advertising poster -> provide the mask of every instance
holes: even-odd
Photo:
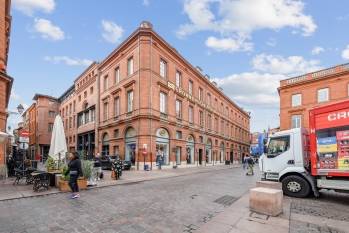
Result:
[[[338,145],[338,169],[345,170],[349,170],[349,130],[345,130],[347,131],[337,131],[337,135],[336,133]]]
[[[317,141],[317,149],[319,160],[319,162],[320,168],[325,169],[336,169],[337,167],[337,141],[336,137],[327,137],[323,138],[318,138]]]

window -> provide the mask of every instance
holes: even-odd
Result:
[[[204,127],[202,126],[204,126],[204,122],[203,113],[202,111],[199,111],[199,118],[200,126]]]
[[[70,117],[69,120],[69,128],[72,128],[72,117]]]
[[[292,122],[290,123],[292,123],[291,128],[300,128],[301,126],[301,115],[293,115],[291,119]]]
[[[84,98],[88,97],[87,96],[87,91],[85,91],[84,94]]]
[[[218,118],[215,118],[215,131],[218,132]]]
[[[176,117],[178,118],[182,118],[182,102],[180,100],[176,100]]]
[[[93,94],[93,86],[91,86],[90,89],[90,94]]]
[[[318,103],[325,102],[329,100],[329,88],[322,88],[324,89],[319,89],[318,92]]]
[[[164,78],[166,78],[167,74],[167,65],[166,61],[165,61],[162,59],[160,59],[160,76]]]
[[[211,96],[208,92],[207,97],[207,103],[210,107],[211,105]]]
[[[78,127],[79,127],[84,124],[83,120],[84,118],[83,117],[83,113],[79,113],[78,116]]]
[[[116,117],[120,115],[120,99],[121,98],[117,97],[115,98],[114,99],[114,116]]]
[[[201,102],[203,99],[202,97],[204,96],[202,96],[203,92],[202,88],[199,88],[199,90],[198,97]]]
[[[267,157],[275,157],[288,150],[289,149],[290,141],[290,137],[288,136],[285,136],[281,137],[271,138],[269,143],[267,153],[268,151]]]
[[[120,70],[118,66],[115,70],[115,84],[118,84],[120,81]]]
[[[182,131],[176,131],[176,139],[182,139]]]
[[[84,121],[86,125],[90,120],[89,117],[89,112],[85,112],[84,115]]]
[[[49,117],[53,117],[51,118],[55,117],[55,112],[53,111],[49,111]]]
[[[176,72],[176,85],[177,87],[181,87],[181,72],[177,71]]]
[[[127,112],[132,112],[133,110],[133,91],[128,91],[127,94]]]
[[[300,94],[295,94],[293,95],[292,96],[292,107],[300,106],[302,103],[301,104],[302,100],[302,95]]]
[[[73,106],[73,111],[75,114],[76,108],[76,103],[74,99]]]
[[[95,120],[95,108],[91,109],[90,110],[91,118],[91,122],[94,122]]]
[[[103,119],[105,122],[108,118],[108,104],[106,101],[103,106]]]
[[[81,95],[78,96],[78,101],[81,102]]]
[[[193,95],[193,82],[194,81],[190,80],[189,81],[188,91],[190,95]]]
[[[75,128],[76,116],[74,114],[73,119],[73,128]]]
[[[103,85],[103,89],[105,92],[108,88],[108,76],[106,76],[108,75],[104,76]]]
[[[191,106],[189,106],[188,112],[189,120],[188,118],[189,122],[190,123],[192,124],[193,122],[193,107]]]
[[[119,129],[115,129],[114,132],[114,138],[118,138],[119,136]]]
[[[127,68],[128,76],[133,74],[134,70],[134,66],[133,57],[132,57],[128,59],[127,64]]]
[[[211,122],[211,115],[208,115],[207,118],[207,127],[210,131],[211,129],[211,125],[212,127]]]
[[[167,105],[166,107],[167,101],[167,96],[164,92],[160,92],[160,112],[162,113],[166,113],[166,111]]]
[[[52,132],[53,130],[53,123],[49,123],[48,126],[48,132]]]

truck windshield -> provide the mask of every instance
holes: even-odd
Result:
[[[290,137],[288,136],[281,136],[283,137],[279,137],[271,138],[268,147],[268,152],[267,156],[270,157],[275,157],[289,149],[290,141]]]

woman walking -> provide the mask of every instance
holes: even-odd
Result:
[[[81,162],[80,160],[77,153],[70,153],[69,159],[70,161],[68,164],[68,171],[70,176],[69,185],[72,191],[72,195],[71,198],[73,199],[78,198],[80,197],[78,184],[77,181],[78,177],[83,175],[82,174]]]

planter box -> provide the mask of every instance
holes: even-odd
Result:
[[[60,179],[59,182],[59,190],[63,192],[70,192],[71,190],[68,183],[70,182],[68,181],[67,181]],[[78,185],[80,190],[88,189],[87,188],[87,180],[85,179],[78,179]]]

